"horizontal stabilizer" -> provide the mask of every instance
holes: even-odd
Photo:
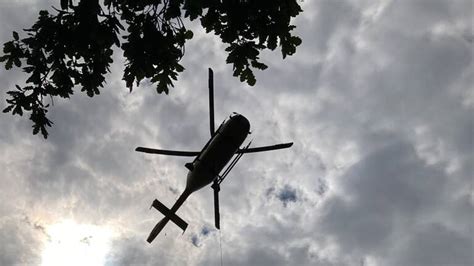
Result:
[[[183,234],[186,229],[188,225],[187,223],[174,213],[173,213],[164,205],[159,201],[156,199],[155,199],[152,204],[153,207],[158,210],[170,220],[172,221],[179,227],[183,230]]]
[[[196,151],[180,151],[170,150],[156,149],[141,147],[137,147],[134,151],[141,152],[155,154],[167,155],[176,156],[189,156],[191,157],[196,156],[200,154],[200,152]]]
[[[267,151],[275,150],[280,149],[288,148],[292,146],[293,144],[291,141],[290,143],[286,143],[268,146],[257,147],[240,149],[236,152],[239,153],[251,153]]]

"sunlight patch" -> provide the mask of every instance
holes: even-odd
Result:
[[[42,253],[42,266],[69,265],[104,265],[106,256],[110,248],[110,240],[112,236],[112,230],[100,226],[84,224],[78,224],[71,220],[67,220],[59,223],[48,226],[46,230],[48,237],[45,247]]]

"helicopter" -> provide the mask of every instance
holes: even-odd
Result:
[[[151,243],[170,220],[185,232],[188,225],[181,217],[175,214],[188,197],[194,192],[212,183],[211,187],[214,191],[214,205],[215,227],[220,231],[219,197],[220,185],[244,154],[268,151],[288,148],[292,146],[292,142],[260,147],[250,147],[251,141],[244,147],[240,148],[246,138],[250,133],[250,123],[244,116],[235,112],[230,115],[228,119],[223,121],[216,131],[214,121],[214,96],[213,71],[209,67],[208,86],[209,90],[210,138],[201,151],[184,151],[157,149],[142,147],[137,147],[135,151],[140,152],[172,156],[182,156],[195,157],[193,161],[185,164],[185,166],[189,171],[187,175],[186,187],[173,206],[169,209],[157,199],[154,200],[151,206],[162,213],[165,217],[156,224],[147,238],[147,242]],[[226,169],[222,171],[226,165]]]

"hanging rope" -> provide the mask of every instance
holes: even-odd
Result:
[[[220,246],[220,258],[221,266],[223,266],[223,260],[222,245],[222,241],[221,230],[219,230]]]

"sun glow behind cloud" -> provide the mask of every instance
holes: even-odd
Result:
[[[70,220],[66,220],[59,223],[49,226],[46,230],[48,237],[45,247],[42,253],[42,266],[69,265],[104,265],[107,254],[110,248],[110,240],[112,236],[112,230],[108,228],[94,225],[82,224],[78,224]]]

